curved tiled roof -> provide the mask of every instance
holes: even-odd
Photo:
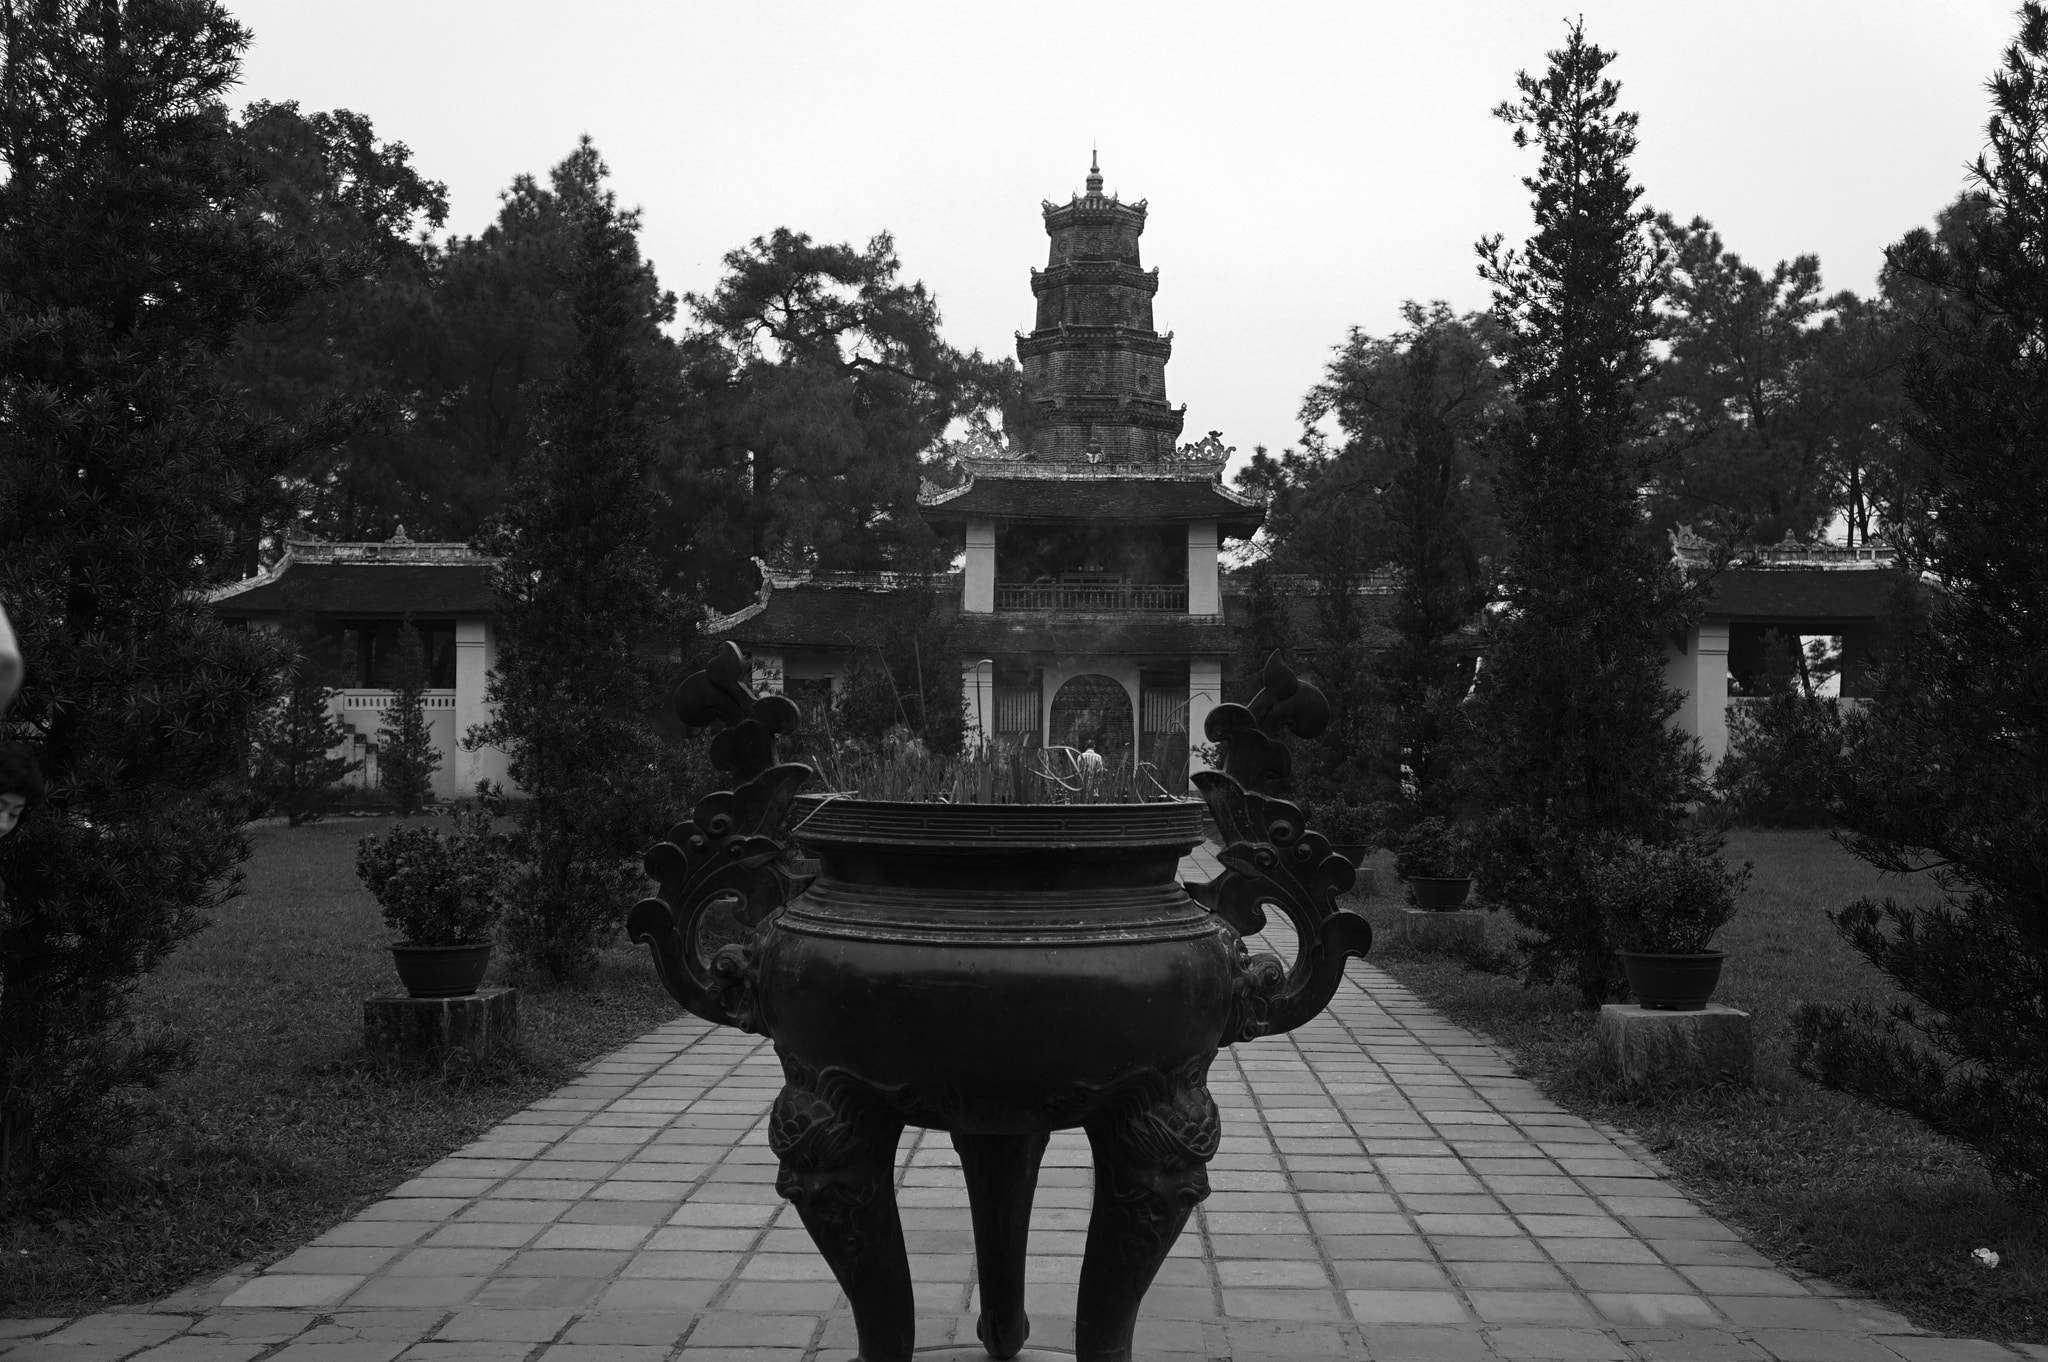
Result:
[[[1264,519],[1263,505],[1226,489],[1213,479],[1110,474],[1067,476],[975,476],[960,487],[935,494],[923,504],[924,518],[940,523],[961,521],[971,516],[1014,521],[1059,521],[1155,523],[1216,520],[1227,533],[1248,537]]]

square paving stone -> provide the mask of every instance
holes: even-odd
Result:
[[[347,1303],[353,1308],[372,1307],[450,1307],[462,1305],[471,1300],[485,1284],[485,1278],[477,1276],[399,1277],[386,1276],[372,1279],[348,1297]]]
[[[1618,1263],[1657,1264],[1657,1257],[1647,1245],[1637,1239],[1591,1237],[1587,1238],[1545,1238],[1537,1241],[1544,1252],[1560,1263]]]
[[[1729,1331],[1704,1328],[1653,1328],[1622,1326],[1616,1332],[1633,1353],[1644,1362],[1762,1362],[1767,1354]]]
[[[223,1298],[222,1305],[229,1308],[267,1307],[272,1308],[318,1307],[335,1305],[363,1284],[367,1277],[359,1274],[258,1275]]]
[[[1494,1354],[1488,1350],[1484,1335],[1474,1329],[1437,1326],[1404,1326],[1363,1323],[1359,1332],[1372,1358],[1400,1359],[1404,1362],[1493,1362]]]
[[[390,1270],[396,1276],[488,1276],[506,1264],[519,1250],[515,1247],[430,1247],[409,1250]]]
[[[840,1294],[837,1281],[741,1281],[733,1284],[720,1300],[719,1309],[764,1314],[827,1313],[839,1306]],[[927,1288],[927,1284],[913,1281],[913,1291],[921,1293]],[[941,1284],[957,1296],[959,1290],[950,1284]]]
[[[366,1275],[382,1268],[402,1251],[398,1246],[309,1246],[295,1251],[267,1269],[267,1273],[286,1274],[351,1274]]]
[[[596,1224],[559,1221],[544,1230],[530,1245],[536,1249],[636,1249],[650,1238],[654,1232],[653,1226],[630,1224]]]
[[[441,1227],[425,1240],[426,1247],[481,1247],[518,1248],[532,1240],[542,1229],[541,1225],[504,1222],[458,1222]]]
[[[1777,1362],[1894,1362],[1898,1355],[1883,1342],[1864,1334],[1837,1330],[1777,1329],[1756,1329],[1749,1332],[1751,1340]]]
[[[460,1341],[485,1340],[537,1343],[553,1340],[568,1324],[575,1314],[571,1309],[544,1309],[468,1308],[454,1313],[432,1336],[438,1341]]]
[[[1692,1240],[1651,1240],[1649,1245],[1662,1259],[1676,1265],[1719,1265],[1753,1267],[1769,1267],[1771,1261],[1746,1244],[1732,1241]]]
[[[1395,1324],[1460,1324],[1469,1322],[1472,1317],[1459,1295],[1453,1290],[1353,1289],[1345,1291],[1345,1299],[1353,1317],[1362,1323]]]
[[[1802,1330],[1845,1331],[1855,1328],[1854,1320],[1842,1307],[1831,1300],[1813,1297],[1715,1295],[1710,1298],[1715,1307],[1736,1325]]]
[[[1224,1315],[1237,1320],[1340,1321],[1344,1318],[1343,1304],[1332,1289],[1314,1290],[1271,1288],[1226,1288],[1222,1291]]]
[[[1330,1284],[1328,1272],[1320,1260],[1221,1260],[1216,1263],[1218,1278],[1223,1287],[1307,1287],[1326,1289]]]
[[[310,1246],[318,1247],[381,1246],[401,1247],[412,1244],[437,1227],[440,1222],[422,1221],[350,1221],[334,1227],[312,1240]]]
[[[1433,1260],[1436,1256],[1427,1240],[1415,1234],[1378,1235],[1321,1235],[1319,1240],[1325,1255],[1334,1261],[1403,1259],[1408,1260]]]
[[[1434,1262],[1411,1260],[1374,1261],[1370,1260],[1344,1260],[1333,1264],[1339,1286],[1349,1289],[1450,1290],[1453,1284],[1444,1269]]]
[[[1711,1294],[1758,1296],[1764,1295],[1807,1296],[1812,1294],[1786,1274],[1774,1268],[1719,1265],[1687,1265],[1678,1269],[1698,1290]]]
[[[1629,1356],[1626,1349],[1614,1339],[1596,1329],[1539,1325],[1506,1327],[1488,1331],[1486,1338],[1496,1355],[1504,1359],[1585,1359],[1589,1362],[1621,1362]]]
[[[1579,1289],[1589,1291],[1689,1294],[1697,1290],[1693,1285],[1670,1268],[1647,1263],[1565,1263],[1562,1270]]]
[[[726,1285],[720,1281],[660,1279],[624,1279],[608,1283],[598,1279],[588,1279],[578,1284],[588,1288],[592,1294],[589,1303],[596,1309],[607,1311],[694,1311],[704,1309]]]
[[[269,1349],[270,1345],[262,1343],[232,1342],[218,1338],[199,1338],[187,1336],[173,1339],[135,1354],[131,1362],[246,1362]]]
[[[1570,1325],[1575,1324],[1597,1325],[1601,1322],[1590,1305],[1578,1295],[1568,1290],[1497,1290],[1475,1289],[1467,1293],[1474,1311],[1485,1323],[1501,1325],[1546,1324]]]
[[[808,1315],[757,1315],[720,1311],[705,1314],[687,1340],[691,1346],[736,1346],[807,1347],[821,1320]]]
[[[605,1277],[614,1275],[624,1267],[633,1255],[621,1250],[569,1249],[525,1249],[517,1252],[499,1271],[504,1276],[582,1277]]]
[[[1545,1261],[1545,1251],[1533,1240],[1520,1236],[1489,1236],[1430,1236],[1430,1242],[1436,1253],[1447,1263],[1471,1261]]]
[[[1558,1268],[1543,1262],[1512,1262],[1474,1262],[1452,1263],[1448,1268],[1451,1277],[1460,1285],[1469,1289],[1514,1290],[1570,1290],[1570,1284]]]
[[[1722,1322],[1707,1300],[1697,1295],[1647,1292],[1588,1292],[1588,1298],[1603,1317],[1614,1323],[1653,1326],[1715,1324]]]
[[[550,1277],[499,1277],[488,1280],[469,1303],[477,1307],[555,1308],[588,1306],[597,1301],[607,1284],[604,1278]]]

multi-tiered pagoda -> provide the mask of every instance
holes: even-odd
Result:
[[[1034,329],[1016,343],[1034,416],[1005,449],[985,445],[961,460],[961,484],[920,498],[926,520],[957,535],[965,548],[954,607],[969,727],[988,738],[1078,748],[1091,744],[1113,761],[1136,755],[1152,763],[1169,785],[1183,781],[1206,711],[1221,699],[1223,661],[1232,649],[1218,570],[1219,546],[1257,530],[1263,507],[1221,484],[1227,451],[1216,438],[1180,446],[1185,411],[1168,404],[1164,376],[1173,341],[1153,327],[1158,274],[1140,263],[1147,208],[1103,194],[1100,169],[1091,164],[1085,193],[1043,208],[1049,264],[1031,275],[1037,308]],[[874,646],[875,596],[898,587],[887,575],[783,574],[767,569],[756,605],[710,623],[711,634],[734,639],[752,654],[760,683],[821,703],[845,672],[855,649]]]

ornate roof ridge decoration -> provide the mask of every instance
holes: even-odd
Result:
[[[918,501],[921,506],[933,506],[942,505],[964,495],[974,487],[975,469],[970,465],[975,462],[963,456],[960,461],[966,476],[958,486],[948,489],[940,489],[928,480],[922,480]]]
[[[984,461],[963,457],[960,462],[968,477],[960,487],[946,489],[930,499],[921,499],[924,505],[938,505],[956,499],[970,489],[976,479],[1095,482],[1100,481],[1207,482],[1247,507],[1264,506],[1261,500],[1250,498],[1220,485],[1221,461],[1191,460],[1170,460],[1092,463],[1078,460]]]
[[[1858,546],[1800,542],[1789,533],[1776,545],[1743,545],[1731,547],[1729,566],[1754,569],[1855,570],[1880,570],[1893,566],[1896,552],[1888,538],[1878,537]],[[1715,542],[1695,532],[1690,525],[1681,525],[1669,532],[1674,561],[1689,566],[1708,564],[1717,546]]]
[[[364,565],[370,564],[492,563],[496,558],[476,551],[469,543],[458,541],[413,541],[405,537],[402,527],[387,541],[333,542],[315,539],[286,539],[287,551],[278,566],[289,560],[303,563]]]
[[[464,541],[421,542],[408,539],[401,524],[388,541],[331,542],[314,538],[285,538],[286,552],[274,563],[254,575],[204,593],[209,602],[224,601],[276,583],[294,564],[363,566],[490,565],[498,561],[495,557],[478,552]]]

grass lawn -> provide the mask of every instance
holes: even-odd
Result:
[[[0,1225],[0,1313],[21,1316],[73,1313],[150,1300],[248,1261],[273,1258],[333,1224],[569,1078],[579,1065],[678,1015],[644,951],[623,943],[608,952],[590,992],[521,988],[522,1054],[517,1060],[464,1076],[394,1073],[368,1062],[360,1047],[362,999],[397,989],[378,909],[354,876],[355,843],[390,819],[339,818],[297,829],[258,826],[246,893],[178,951],[139,991],[137,1013],[142,1028],[167,1026],[194,1039],[194,1062],[150,1096],[150,1128],[103,1183],[43,1217]]]
[[[1837,937],[1823,912],[1864,894],[1929,895],[1932,886],[1880,877],[1819,832],[1745,831],[1730,839],[1729,856],[1757,867],[1737,917],[1717,942],[1730,953],[1715,999],[1754,1016],[1758,1086],[1673,1096],[1632,1094],[1599,1077],[1590,1038],[1592,1018],[1564,988],[1524,988],[1519,979],[1401,950],[1391,930],[1402,905],[1389,860],[1378,868],[1382,894],[1361,904],[1376,930],[1373,960],[1453,1019],[1500,1042],[1551,1095],[1582,1116],[1608,1122],[1642,1139],[1707,1207],[1748,1233],[1763,1253],[1899,1310],[1921,1326],[1946,1333],[2048,1343],[2048,1214],[2015,1204],[1969,1155],[1903,1118],[1819,1089],[1791,1071],[1789,1013],[1801,1000],[1889,1001],[1890,985]],[[1507,947],[1518,929],[1503,913],[1488,918],[1488,946]],[[1998,1251],[2002,1266],[1986,1271],[1969,1257],[1980,1246]]]

